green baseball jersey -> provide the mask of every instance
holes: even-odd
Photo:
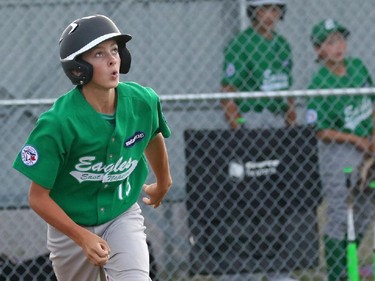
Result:
[[[289,89],[292,83],[292,78],[291,74],[292,66],[292,54],[290,45],[285,38],[275,33],[272,40],[267,39],[259,34],[252,28],[248,28],[233,39],[226,48],[224,52],[224,75],[221,82],[223,86],[229,85],[233,86],[239,91],[272,91]],[[278,98],[274,99],[263,98],[259,99],[235,100],[241,111],[245,112],[252,110],[260,113],[265,107],[272,112],[286,111],[288,107],[287,103],[284,99]]]
[[[97,225],[107,222],[121,214],[137,201],[148,174],[148,167],[144,154],[146,148],[150,140],[159,132],[166,138],[171,134],[163,114],[159,98],[151,88],[146,88],[134,83],[119,83],[117,89],[117,102],[115,120],[115,126],[102,118],[85,99],[78,87],[65,94],[56,101],[49,111],[42,114],[12,166],[36,183],[50,190],[50,197],[77,223],[83,225]]]
[[[372,135],[373,126],[372,115],[372,103],[373,99],[367,96],[345,96],[321,96],[310,98],[308,102],[307,119],[307,123],[315,125],[317,130],[330,129],[353,134],[360,136],[368,136]],[[324,66],[314,75],[308,89],[354,88],[367,87],[372,86],[372,80],[367,69],[359,59],[353,58],[346,58],[345,62],[347,69],[347,74],[343,76],[337,76]]]

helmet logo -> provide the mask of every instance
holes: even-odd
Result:
[[[325,28],[326,30],[330,30],[334,28],[335,28],[336,25],[333,19],[327,19],[324,24],[325,24]]]
[[[74,22],[70,24],[71,29],[68,34],[71,34],[73,31],[74,33],[74,31],[78,26],[78,24]]]

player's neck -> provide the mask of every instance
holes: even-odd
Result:
[[[270,26],[262,25],[262,24],[255,21],[254,20],[253,25],[254,30],[262,36],[270,40],[273,38],[274,34],[274,28],[268,27]]]
[[[116,106],[117,98],[116,91],[114,88],[106,91],[89,88],[84,88],[82,90],[83,95],[87,101],[97,112],[107,114],[113,114],[116,110]]]
[[[346,66],[345,61],[336,62],[332,61],[326,61],[325,64],[326,67],[333,73],[338,76],[343,76],[347,74],[347,70]]]

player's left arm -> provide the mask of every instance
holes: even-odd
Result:
[[[373,129],[371,137],[370,146],[369,152],[374,155],[375,155],[375,105],[373,104],[372,120],[373,122]]]
[[[145,151],[145,154],[147,159],[156,178],[156,183],[148,185],[145,184],[143,188],[145,192],[148,196],[143,198],[143,202],[156,208],[160,205],[164,197],[169,190],[172,184],[172,180],[170,172],[168,156],[167,151],[165,144],[163,135],[159,132],[149,143]]]
[[[372,103],[372,121],[373,129],[371,137],[371,142],[369,152],[374,155],[375,155],[375,96],[373,95],[370,96]],[[370,87],[374,87],[375,84],[374,83],[372,77],[368,74],[367,83],[369,86]],[[366,67],[367,74],[368,72],[369,73],[367,69]]]

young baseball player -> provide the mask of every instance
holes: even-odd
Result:
[[[149,276],[149,254],[146,242],[144,221],[138,201],[142,188],[147,195],[142,202],[157,209],[172,184],[164,138],[171,134],[163,115],[159,98],[153,90],[132,82],[125,83],[119,82],[120,73],[128,73],[131,59],[126,43],[131,39],[130,35],[122,34],[109,17],[94,15],[74,20],[63,32],[60,39],[60,60],[65,73],[76,87],[59,98],[49,111],[42,114],[14,162],[14,168],[32,180],[29,195],[30,207],[48,223],[48,234],[47,241],[54,270],[59,281],[84,280],[97,280],[99,274],[103,275],[103,268],[107,280],[147,281],[151,280]],[[149,185],[144,184],[148,174],[147,159],[155,175],[157,182]]]
[[[312,98],[308,101],[307,122],[315,126],[319,143],[321,176],[327,204],[327,221],[324,232],[325,257],[329,281],[341,280],[344,276],[346,264],[346,234],[347,206],[346,201],[348,193],[343,173],[343,169],[348,166],[356,168],[362,159],[363,153],[367,151],[374,152],[373,125],[373,100],[367,96],[345,96],[323,96]],[[311,39],[317,55],[317,59],[322,65],[312,78],[309,88],[314,89],[347,88],[353,88],[368,87],[372,85],[372,80],[366,67],[359,58],[346,57],[347,45],[346,39],[349,35],[348,29],[332,19],[327,19],[314,26],[311,35]],[[372,211],[371,199],[360,192],[355,192],[355,207],[354,211],[356,233],[363,234],[372,216]],[[356,182],[357,178],[353,177],[352,182]]]
[[[221,81],[222,91],[226,92],[247,91],[270,91],[285,90],[290,88],[292,83],[292,54],[290,45],[284,37],[278,34],[275,30],[277,23],[284,18],[286,11],[286,0],[248,0],[248,5],[247,12],[252,25],[232,39],[226,48],[224,54],[224,74]],[[223,105],[226,119],[229,125],[233,129],[239,128],[239,124],[238,120],[246,119],[246,126],[261,126],[260,124],[254,124],[257,118],[261,118],[262,126],[266,123],[272,125],[272,127],[281,127],[295,123],[296,116],[292,99],[287,100],[279,98],[274,99],[266,98],[259,99],[234,100],[223,100]]]
[[[276,32],[277,23],[284,18],[286,11],[286,0],[247,0],[247,12],[251,25],[232,39],[224,50],[223,76],[221,82],[222,92],[253,91],[273,91],[290,89],[292,82],[292,54],[290,45],[285,38]],[[270,98],[260,98],[262,99],[232,100],[223,100],[224,115],[231,129],[237,129],[245,122],[246,127],[283,127],[295,124],[296,116],[292,99]],[[294,279],[289,277],[289,273],[268,274],[268,281],[293,281]],[[251,276],[239,276],[249,280],[261,280],[263,274],[255,274]],[[236,280],[234,276],[231,280]]]

